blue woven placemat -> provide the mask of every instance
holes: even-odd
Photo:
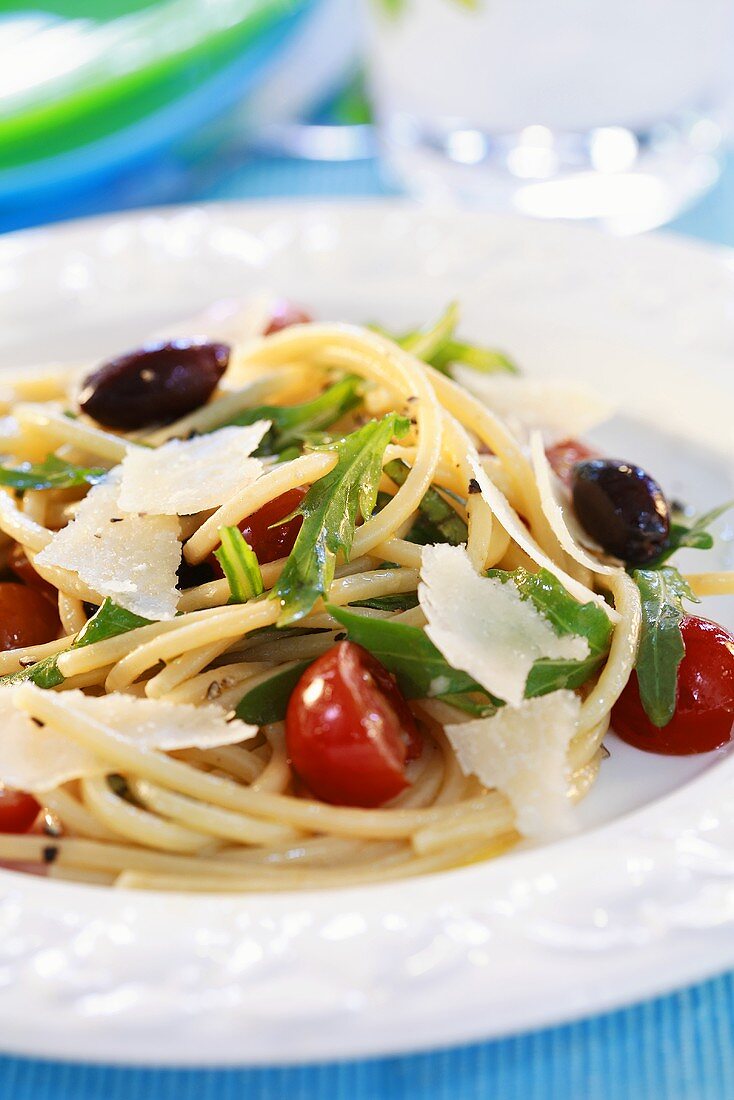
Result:
[[[146,1070],[68,1065],[12,1059],[0,1059],[0,1096],[5,1100],[226,1100],[428,1100],[723,1100],[734,1096],[734,978],[726,976],[687,991],[626,1010],[563,1027],[501,1041],[412,1057],[287,1069],[223,1070]]]
[[[0,1057],[0,1100],[259,1100],[407,1100],[676,1100],[726,1100],[734,1097],[734,976],[727,975],[679,993],[625,1010],[554,1029],[505,1040],[419,1056],[288,1069],[223,1070],[150,1070],[61,1064]],[[307,195],[338,196],[389,194],[394,190],[375,161],[323,164],[272,159],[251,161],[215,181],[192,180],[189,199],[253,198]],[[674,224],[673,230],[734,246],[734,160],[716,190]],[[66,216],[147,203],[146,188],[88,197]],[[14,220],[0,216],[0,229],[11,228]]]

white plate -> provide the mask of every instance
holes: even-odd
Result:
[[[136,894],[49,882],[9,872],[0,872],[0,1047],[36,1055],[141,1063],[281,1063],[413,1050],[530,1029],[648,997],[734,965],[734,758],[721,753],[686,760],[645,755],[610,740],[611,756],[581,813],[586,830],[574,839],[451,873],[381,887],[240,898]],[[399,327],[425,321],[453,297],[464,303],[464,332],[508,348],[531,371],[587,379],[619,400],[620,413],[599,438],[608,448],[648,466],[674,494],[705,508],[733,495],[734,275],[732,254],[661,238],[618,241],[576,228],[471,214],[431,215],[397,204],[309,205],[304,204],[170,209],[82,223],[0,239],[0,365],[111,354],[220,296],[245,295],[268,287],[296,297],[323,318],[376,319]],[[713,601],[704,612],[732,624],[732,609]],[[732,565],[731,524],[717,558]]]

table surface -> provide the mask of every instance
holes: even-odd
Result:
[[[157,1100],[316,1100],[403,1100],[420,1097],[431,1100],[607,1100],[719,1100],[734,1095],[734,975],[728,974],[679,993],[619,1012],[516,1038],[417,1056],[289,1069],[156,1071],[39,1062],[0,1057],[0,1097],[15,1100]],[[308,196],[370,196],[395,193],[376,161],[325,163],[253,157],[212,177],[204,173],[192,176],[183,196],[190,200]],[[718,187],[667,229],[734,247],[734,156],[730,157]],[[44,210],[43,220],[133,206],[182,197],[175,167],[164,166],[162,177],[141,189],[127,182],[84,197],[60,210]],[[0,230],[15,228],[34,220],[27,213],[0,211]]]

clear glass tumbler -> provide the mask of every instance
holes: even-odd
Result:
[[[634,232],[665,222],[713,183],[718,175],[717,152],[722,140],[722,108],[731,89],[734,0],[364,0],[369,83],[389,159],[408,188],[424,197],[444,196],[515,209],[538,216],[599,219],[618,232]]]

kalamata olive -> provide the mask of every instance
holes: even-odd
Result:
[[[150,344],[105,363],[85,379],[79,401],[80,407],[101,424],[114,429],[133,430],[157,423],[171,422],[202,406],[210,397],[227,367],[230,350],[228,345],[200,340],[178,340],[173,342]]]
[[[594,459],[576,464],[573,470],[572,483],[573,505],[578,519],[588,534],[607,552],[631,564],[641,565],[655,558],[663,549],[668,539],[670,520],[669,506],[660,486],[641,468],[622,461],[609,459]]]

